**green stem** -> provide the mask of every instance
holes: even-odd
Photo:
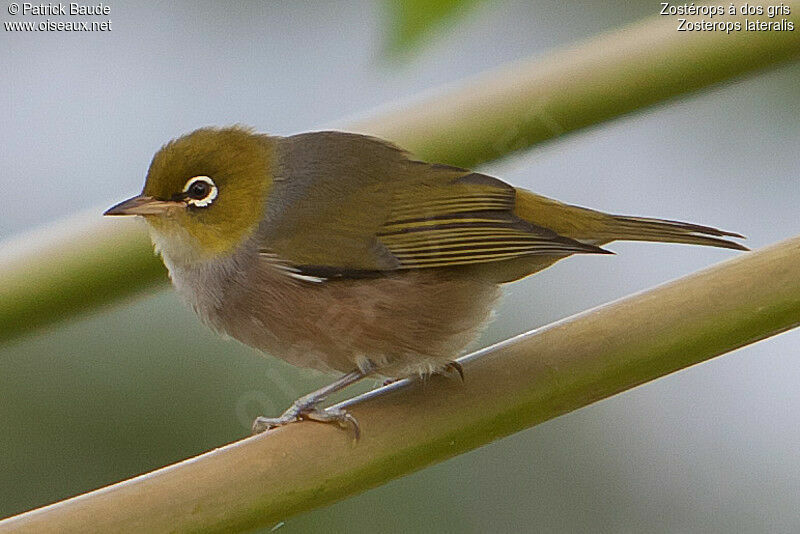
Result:
[[[165,268],[154,253],[142,221],[102,218],[99,211],[95,214],[80,214],[68,220],[3,244],[4,256],[0,262],[0,342],[6,341],[51,323],[67,319],[136,293],[162,285],[168,281]]]
[[[579,129],[601,123],[693,91],[800,56],[800,1],[788,2],[795,31],[741,31],[728,34],[718,31],[677,31],[679,17],[658,16],[556,52],[511,64],[456,87],[445,88],[430,96],[395,108],[376,117],[350,125],[350,129],[389,139],[428,160],[470,167]],[[713,20],[745,23],[745,16],[715,16]],[[771,20],[763,16],[748,19]],[[696,21],[704,17],[686,17]]]

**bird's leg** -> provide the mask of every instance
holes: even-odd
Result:
[[[361,380],[371,372],[371,368],[351,372],[343,376],[334,382],[297,399],[279,418],[269,418],[260,416],[256,418],[252,426],[252,430],[254,434],[303,419],[306,419],[329,423],[336,423],[342,426],[352,425],[356,439],[360,437],[360,428],[355,418],[345,410],[339,409],[325,409],[317,407],[329,396]]]

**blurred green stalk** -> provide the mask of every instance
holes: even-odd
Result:
[[[786,2],[791,8],[795,32],[677,32],[678,17],[660,16],[541,58],[517,63],[459,85],[344,127],[389,139],[425,159],[469,167],[581,128],[599,123],[691,91],[800,56],[800,1]],[[0,343],[47,325],[166,282],[166,277],[141,228],[126,221],[103,221],[99,211],[90,222],[64,221],[52,235],[24,236],[11,243],[4,243],[0,271]],[[744,21],[744,17],[722,17],[718,20]]]
[[[3,243],[0,266],[0,343],[33,331],[39,327],[108,305],[122,298],[163,284],[168,280],[164,266],[154,253],[143,221],[102,219],[99,211],[91,214],[84,213]]]

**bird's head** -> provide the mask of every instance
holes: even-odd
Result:
[[[264,203],[272,185],[273,139],[240,127],[224,128],[203,128],[167,143],[155,155],[150,166],[142,194],[121,202],[106,211],[105,215],[142,215],[150,226],[156,247],[173,261],[186,262],[199,261],[222,256],[230,252],[256,229],[263,215]]]

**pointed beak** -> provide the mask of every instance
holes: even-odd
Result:
[[[142,195],[133,197],[113,206],[104,212],[103,215],[111,216],[134,215],[163,215],[174,208],[185,208],[185,203],[178,201],[170,201],[160,200],[147,196]]]

